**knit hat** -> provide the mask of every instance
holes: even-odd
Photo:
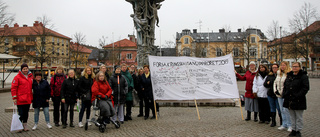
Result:
[[[28,65],[24,63],[24,64],[21,65],[21,70],[25,67],[29,68],[28,67]]]
[[[251,65],[251,64],[255,65],[257,64],[253,61],[252,61],[248,64]]]

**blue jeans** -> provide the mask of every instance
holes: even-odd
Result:
[[[268,99],[270,108],[270,112],[276,112],[276,108],[278,111],[278,113],[282,113],[280,111],[279,103],[277,97],[272,97],[268,96]]]
[[[44,107],[43,110],[45,117],[45,119],[46,123],[50,123],[49,112],[49,107]],[[35,124],[38,124],[39,118],[39,116],[40,108],[34,108],[34,118]]]
[[[291,123],[289,110],[287,108],[283,107],[283,105],[284,99],[282,98],[278,98],[278,100],[281,112],[282,120],[282,125],[280,126],[287,127],[285,128],[291,127]]]

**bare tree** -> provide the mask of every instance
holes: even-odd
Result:
[[[315,34],[319,33],[319,31],[309,30],[308,26],[319,18],[319,16],[315,7],[314,7],[309,3],[304,3],[304,5],[295,13],[291,19],[289,19],[289,23],[290,27],[293,32],[297,33],[297,36],[300,41],[298,44],[299,44],[301,56],[305,58],[306,62],[305,65],[306,69],[308,67],[309,53],[309,48],[311,41],[312,43],[311,38],[315,36]]]
[[[224,55],[226,55],[232,52],[232,48],[228,47],[230,46],[231,36],[231,29],[230,25],[224,25],[223,28],[224,32],[222,32],[222,33],[221,37],[222,36],[224,48],[225,48]]]
[[[100,48],[102,48],[107,45],[107,41],[108,37],[104,36],[102,36],[99,40],[99,44]]]
[[[12,34],[12,29],[9,29],[9,25],[11,25],[14,20],[15,16],[14,14],[8,12],[8,7],[5,2],[0,1],[0,25],[1,27],[4,26],[3,29],[0,29],[0,45],[5,42],[5,38],[8,34]],[[4,53],[7,53],[9,49],[10,48],[5,45],[3,46],[4,50],[3,48]]]
[[[76,32],[73,36],[74,44],[71,46],[70,44],[70,52],[71,52],[70,56],[71,60],[73,60],[75,64],[75,68],[77,71],[78,66],[78,62],[80,62],[84,60],[85,59],[81,56],[80,56],[83,51],[84,47],[83,45],[85,44],[86,40],[86,36],[80,32]]]
[[[35,61],[40,63],[40,68],[42,74],[43,72],[43,66],[46,61],[48,65],[51,65],[51,59],[53,56],[53,50],[48,45],[52,42],[49,42],[49,38],[53,35],[53,31],[52,30],[54,27],[51,20],[45,15],[41,16],[43,17],[38,17],[34,27],[32,27],[28,37],[25,43],[20,43],[24,45],[16,45],[19,46],[23,46],[25,49],[26,56],[31,57],[29,58],[33,59],[37,60]]]
[[[278,61],[278,56],[279,48],[278,44],[280,44],[280,42],[278,42],[278,38],[280,37],[280,27],[278,21],[274,21],[274,19],[268,28],[267,33],[270,39],[273,41],[274,45],[273,45],[271,54],[268,55],[277,57],[275,59],[275,61]]]

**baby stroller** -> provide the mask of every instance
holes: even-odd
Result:
[[[111,99],[106,99],[108,100],[102,99],[100,95],[99,94],[95,100],[94,99],[93,106],[93,118],[85,123],[85,130],[89,129],[88,128],[88,123],[90,122],[99,127],[99,131],[102,133],[104,133],[106,129],[106,126],[108,122],[112,122],[112,124],[114,124],[116,129],[120,128],[120,123],[117,121],[115,122],[109,119],[113,116],[113,114],[106,116],[103,111],[107,109],[113,109],[112,103],[111,103]],[[108,103],[109,103],[111,104],[107,104]]]

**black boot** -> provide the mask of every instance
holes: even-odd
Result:
[[[289,134],[289,137],[295,137],[296,136],[296,131],[294,130],[291,131],[291,133]],[[300,132],[299,132],[300,133]],[[301,135],[301,134],[300,134]]]
[[[275,121],[276,112],[271,112],[271,116],[272,120],[271,122],[272,122],[270,126],[271,127],[277,126],[276,125],[276,119]]]
[[[296,131],[296,137],[301,137],[301,135],[300,131]]]
[[[282,124],[282,117],[281,113],[278,113],[278,115],[280,119],[280,127]]]
[[[247,118],[244,120],[247,121],[251,120],[251,112],[249,111],[247,111]]]
[[[257,122],[259,120],[257,118],[258,112],[254,112],[254,122]]]
[[[74,122],[70,122],[70,127],[75,127],[73,123]]]

